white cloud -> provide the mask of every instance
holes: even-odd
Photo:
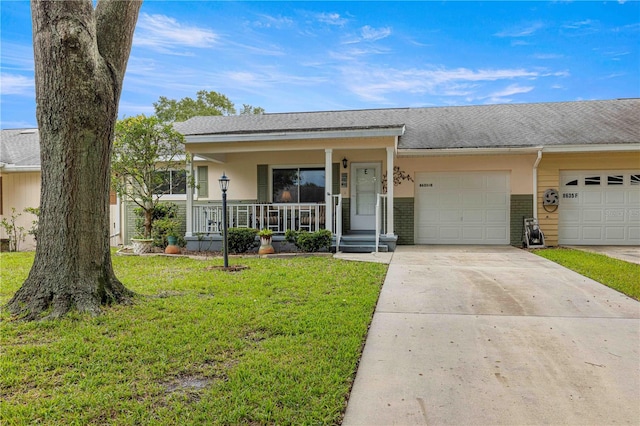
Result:
[[[560,54],[548,53],[546,54],[543,53],[533,54],[533,58],[538,59],[544,60],[555,59],[560,59],[564,58],[564,54]]]
[[[279,16],[261,15],[261,20],[253,22],[253,25],[259,28],[274,28],[278,29],[287,28],[293,26],[294,22],[291,18]]]
[[[0,87],[3,95],[24,95],[33,96],[35,95],[34,90],[35,86],[33,77],[27,77],[22,75],[5,73],[0,73]]]
[[[385,27],[376,29],[367,25],[361,28],[361,32],[362,40],[367,41],[374,41],[382,39],[388,37],[392,32],[390,27]]]
[[[174,49],[178,48],[207,48],[213,46],[218,40],[218,35],[209,29],[185,25],[180,23],[174,18],[164,15],[154,14],[156,15],[142,14],[139,18],[134,39],[134,45],[142,47],[147,47],[164,53],[177,54],[185,54]]]
[[[19,44],[6,41],[2,41],[2,48],[1,67],[5,70],[9,69],[25,71],[34,71],[33,46],[30,44]]]
[[[527,93],[531,91],[536,87],[532,86],[520,86],[516,84],[513,84],[499,91],[489,94],[488,97],[493,98],[503,98],[509,96],[515,95],[516,94]]]
[[[532,35],[540,29],[544,28],[544,24],[540,22],[534,22],[536,23],[527,24],[526,26],[514,27],[502,31],[495,34],[495,36],[502,37],[524,37]]]
[[[315,18],[320,22],[325,24],[339,26],[343,26],[350,21],[346,18],[342,17],[339,13],[320,13],[315,15]]]
[[[490,69],[479,69],[475,70],[466,68],[447,69],[442,67],[430,69],[411,69],[403,70],[388,68],[374,68],[369,65],[357,64],[341,68],[343,81],[348,90],[365,100],[379,102],[385,101],[387,96],[402,94],[415,94],[424,95],[465,97],[472,99],[502,98],[518,94],[527,93],[535,88],[530,84],[523,85],[515,82],[519,80],[529,81],[551,76],[559,73],[548,73],[520,68]],[[515,81],[505,88],[497,91],[494,86],[501,81]]]
[[[364,42],[373,42],[378,40],[383,39],[391,35],[392,31],[391,27],[375,28],[368,25],[361,27],[358,35],[352,35],[342,44],[354,44]]]

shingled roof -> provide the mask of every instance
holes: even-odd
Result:
[[[40,167],[40,161],[39,133],[37,129],[10,129],[1,131],[0,150],[0,164],[22,167]]]
[[[195,117],[184,122],[175,124],[176,129],[186,136],[215,135],[217,140],[224,135],[254,135],[284,132],[312,133],[316,132],[346,130],[395,128],[405,125],[405,133],[399,138],[398,149],[504,148],[571,145],[610,144],[628,144],[640,142],[640,99],[621,99],[616,100],[523,104],[360,110],[265,114],[259,115]]]

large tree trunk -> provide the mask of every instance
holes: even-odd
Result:
[[[72,308],[97,315],[102,304],[127,302],[133,294],[120,283],[113,272],[109,244],[109,182],[111,147],[122,84],[141,1],[118,1],[100,0],[94,10],[91,0],[59,1],[31,0],[34,46],[37,117],[40,133],[41,161],[42,173],[40,215],[35,260],[27,280],[7,305],[11,313],[31,319],[62,316]]]

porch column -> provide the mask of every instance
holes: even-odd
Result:
[[[387,147],[387,218],[387,236],[393,236],[394,234],[394,163],[394,159],[395,147]]]
[[[185,236],[189,237],[193,236],[193,209],[194,191],[197,189],[189,184],[193,181],[193,165],[191,161],[187,161],[187,179],[186,202],[186,231]]]
[[[334,233],[333,220],[333,207],[332,186],[333,188],[332,179],[332,149],[325,149],[325,200],[326,204],[325,213],[325,227],[333,233]]]

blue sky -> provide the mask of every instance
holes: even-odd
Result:
[[[300,2],[160,1],[146,0],[141,8],[120,105],[120,117],[153,112],[153,103],[161,96],[176,99],[195,95],[201,88],[226,94],[239,108],[245,103],[275,112],[565,101],[640,97],[640,3],[636,1],[589,2],[434,2]],[[36,127],[29,1],[0,1],[1,23],[1,128]]]

